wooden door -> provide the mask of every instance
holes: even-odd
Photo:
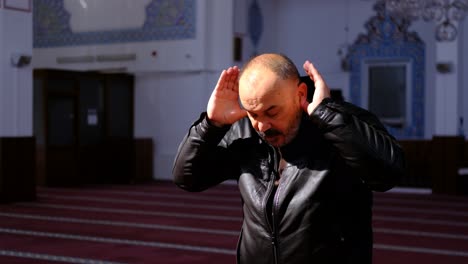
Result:
[[[76,100],[75,96],[53,95],[48,96],[47,109],[47,162],[46,169],[48,185],[58,185],[60,186],[75,185],[80,182],[79,176],[77,172],[78,164],[78,157],[77,146],[78,140],[77,136],[76,107]]]

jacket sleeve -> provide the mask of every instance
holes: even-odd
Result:
[[[190,127],[189,131],[180,144],[173,165],[173,178],[176,185],[188,191],[202,191],[210,187],[218,184],[228,179],[234,178],[236,171],[235,159],[232,158],[227,146],[226,142],[222,140],[231,127],[229,126],[219,128],[212,125],[207,121],[206,113],[203,113],[197,121]]]
[[[362,181],[374,191],[385,191],[395,186],[405,172],[405,160],[403,150],[397,142],[395,138],[390,135],[377,117],[368,111],[346,102],[335,102],[330,99],[325,99],[314,111],[310,116],[311,120],[318,125],[319,129],[324,133],[324,137],[336,148],[339,154],[351,168],[356,169]]]

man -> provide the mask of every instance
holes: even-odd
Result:
[[[189,132],[180,145],[173,170],[175,184],[189,191],[201,191],[218,184],[228,179],[236,179],[242,197],[244,218],[238,246],[237,263],[285,263],[289,264],[310,263],[348,263],[363,264],[372,262],[372,231],[371,220],[372,190],[385,191],[392,187],[403,172],[404,162],[402,150],[394,139],[371,113],[345,102],[334,102],[330,97],[330,90],[312,63],[305,61],[303,68],[316,87],[311,102],[307,101],[307,85],[300,81],[298,70],[288,57],[278,54],[262,54],[250,60],[240,72],[236,66],[223,71],[208,103],[207,110],[192,126]]]

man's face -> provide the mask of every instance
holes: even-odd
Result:
[[[305,96],[298,86],[297,80],[280,80],[271,70],[261,67],[256,67],[245,72],[239,81],[239,93],[241,104],[247,112],[250,120],[253,126],[259,133],[262,138],[275,147],[280,147],[289,143],[296,135],[299,128],[302,111],[300,103],[302,96]]]

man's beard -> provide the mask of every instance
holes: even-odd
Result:
[[[289,144],[297,135],[300,127],[302,115],[303,112],[302,109],[299,109],[299,111],[297,111],[295,118],[292,120],[285,135],[285,141],[283,145],[283,146]]]

